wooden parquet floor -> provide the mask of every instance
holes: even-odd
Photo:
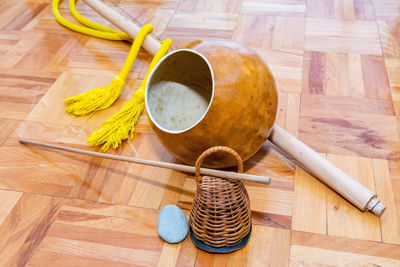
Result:
[[[249,243],[244,249],[228,255],[214,255],[197,250],[188,237],[182,244],[172,245],[163,242],[157,235],[157,219],[160,208],[167,204],[178,204],[188,215],[195,192],[195,182],[188,174],[167,170],[30,147],[19,144],[16,139],[23,137],[87,149],[86,136],[128,100],[143,78],[152,57],[144,51],[140,52],[121,98],[110,108],[89,117],[78,118],[65,113],[62,99],[93,88],[107,85],[121,68],[130,47],[130,43],[103,40],[78,34],[62,27],[53,18],[50,2],[45,0],[0,0],[0,266],[288,266],[400,266],[400,137],[398,116],[400,112],[400,2],[396,0],[116,0],[105,1],[113,8],[141,24],[154,23],[154,36],[172,38],[174,49],[186,41],[195,39],[222,38],[238,40],[257,51],[270,67],[275,76],[279,93],[279,109],[277,123],[374,191],[388,207],[381,219],[360,211],[280,154],[267,143],[245,165],[246,172],[271,176],[274,182],[269,186],[247,183],[253,218],[253,232]],[[138,123],[134,138],[112,153],[121,155],[176,162],[153,136],[144,111]],[[76,6],[82,14],[103,24],[110,25],[80,1]],[[71,20],[65,0],[60,11]]]

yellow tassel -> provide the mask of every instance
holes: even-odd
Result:
[[[126,83],[117,76],[113,79],[111,84],[106,87],[98,87],[85,93],[74,96],[63,100],[64,103],[68,104],[68,107],[66,108],[66,112],[79,116],[89,114],[107,108],[114,103],[121,93]]]
[[[88,92],[65,99],[64,102],[69,106],[65,109],[67,113],[71,113],[78,116],[90,114],[103,109],[107,108],[114,103],[121,93],[125,85],[125,81],[130,71],[146,35],[153,31],[153,26],[150,24],[146,24],[141,28],[134,41],[129,52],[128,56],[120,73],[115,77],[110,85],[106,87],[98,87]]]
[[[95,146],[100,145],[104,143],[100,151],[103,152],[107,151],[111,145],[114,149],[120,146],[122,141],[129,138],[129,131],[131,134],[131,139],[134,131],[134,127],[143,109],[144,105],[144,92],[141,90],[137,90],[134,94],[130,100],[115,114],[110,118],[105,121],[100,129],[92,133],[87,140],[90,146]]]
[[[121,145],[122,141],[129,138],[129,132],[131,139],[133,137],[134,127],[143,109],[145,103],[144,94],[147,81],[150,73],[159,60],[166,54],[172,42],[172,39],[167,39],[161,42],[162,45],[154,57],[144,79],[141,84],[139,89],[135,92],[130,100],[114,115],[103,123],[101,128],[92,133],[87,140],[88,144],[91,146],[103,145],[100,151],[103,152],[107,151],[111,145],[115,149]]]

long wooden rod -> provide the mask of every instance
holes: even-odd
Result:
[[[149,160],[123,156],[114,155],[84,150],[63,146],[46,143],[43,142],[25,139],[19,139],[19,143],[36,145],[48,148],[71,152],[81,154],[103,158],[121,161],[134,163],[157,167],[165,168],[190,173],[195,173],[195,167],[186,165],[171,163]],[[271,178],[262,176],[240,173],[204,168],[200,168],[200,173],[204,175],[214,176],[229,179],[233,179],[237,180],[253,182],[265,184],[271,184]]]
[[[368,210],[379,217],[384,211],[386,207],[379,199],[376,194],[337,167],[299,140],[278,126],[274,124],[269,140],[275,145],[306,167],[310,172],[314,176],[329,186],[361,210],[365,211]]]

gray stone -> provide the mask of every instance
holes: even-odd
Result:
[[[184,240],[187,235],[189,226],[188,227],[188,222],[185,215],[181,209],[175,205],[165,205],[161,210],[159,214],[158,221],[158,233],[161,238],[165,241],[169,243],[178,243]]]

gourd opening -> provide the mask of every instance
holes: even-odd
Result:
[[[187,49],[181,49],[173,52],[163,58],[155,67],[149,77],[146,88],[145,97],[145,101],[148,114],[152,121],[160,130],[171,133],[179,133],[184,132],[192,128],[196,125],[203,119],[211,105],[214,93],[214,81],[213,72],[210,64],[204,56],[195,50]]]

